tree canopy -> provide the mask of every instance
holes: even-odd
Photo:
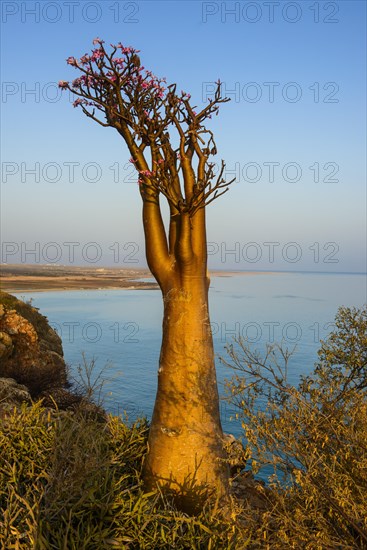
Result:
[[[59,81],[59,87],[78,96],[73,105],[81,108],[84,114],[103,126],[115,128],[125,140],[131,153],[131,160],[139,174],[138,181],[143,198],[149,198],[149,190],[163,194],[169,203],[179,212],[187,212],[192,216],[200,209],[225,192],[234,180],[227,182],[223,177],[225,166],[223,160],[218,174],[215,162],[209,160],[217,151],[212,131],[204,123],[219,111],[219,104],[230,100],[221,95],[221,81],[216,82],[216,91],[201,110],[191,103],[191,95],[183,91],[177,92],[176,84],[167,84],[165,78],[159,78],[142,65],[136,49],[118,44],[111,44],[109,52],[103,40],[96,38],[93,42],[94,48],[90,54],[85,54],[79,59],[70,56],[66,62],[82,74],[71,82]],[[184,185],[179,184],[182,174]]]

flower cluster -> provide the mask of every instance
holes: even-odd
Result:
[[[103,49],[99,48],[99,49],[92,50],[92,56],[90,57],[90,61],[95,63],[96,62],[99,60],[104,58],[105,54]]]
[[[93,90],[109,90],[109,85],[116,86],[130,98],[136,91],[146,95],[146,106],[144,113],[147,121],[151,120],[149,113],[152,103],[158,99],[162,101],[165,97],[166,88],[164,84],[167,80],[158,78],[150,71],[144,70],[137,55],[139,51],[131,47],[126,47],[119,43],[117,45],[111,44],[113,51],[109,56],[103,45],[104,41],[97,37],[93,41],[93,45],[99,47],[92,50],[91,54],[84,54],[79,60],[71,56],[67,60],[68,64],[80,70],[83,74],[72,81],[71,88],[83,95],[92,95]],[[59,81],[59,88],[64,89],[69,88],[69,83],[65,81]]]
[[[94,102],[87,101],[86,99],[77,98],[73,103],[73,106],[74,108],[77,107],[81,105],[90,106],[95,106]]]
[[[80,61],[83,66],[87,65],[90,61],[90,56],[87,54],[86,54],[80,58]]]
[[[122,58],[114,58],[113,61],[114,66],[119,68],[122,69],[126,61],[125,59],[121,57]]]
[[[145,75],[141,74],[145,67],[140,67],[136,69],[131,71],[131,74],[125,83],[128,89],[132,90],[133,89],[138,90],[140,89],[144,92],[146,92],[146,97],[150,96],[153,101],[154,98],[162,100],[165,98],[166,87],[163,85],[166,81],[166,78],[159,78],[154,75],[151,71],[145,70]],[[145,116],[150,116],[146,108],[144,111]]]
[[[152,177],[156,177],[160,172],[160,167],[164,168],[163,167],[164,162],[165,162],[163,158],[161,158],[157,160],[158,161],[153,160],[153,164],[155,164],[157,168],[156,170],[140,170],[139,172],[138,185],[140,185],[144,184],[144,178],[141,176],[145,176],[147,178]],[[137,161],[130,157],[129,162],[135,164],[136,162]]]
[[[69,56],[71,57],[68,57],[66,61],[68,62],[66,63],[75,67],[78,67],[78,63],[75,57]]]
[[[155,172],[154,171],[144,170],[143,171],[139,171],[140,174],[147,177],[150,177],[155,175]]]
[[[141,50],[137,50],[131,47],[124,47],[120,41],[117,45],[111,44],[110,44],[112,48],[116,50],[119,49],[120,49],[123,54],[135,54],[139,52]]]
[[[97,85],[97,80],[94,76],[88,75],[81,75],[83,76],[77,78],[72,81],[72,88],[77,89],[75,88],[79,88],[83,86],[87,86],[89,87]]]

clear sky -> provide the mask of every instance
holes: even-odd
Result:
[[[102,128],[72,107],[70,98],[57,89],[56,82],[77,77],[76,71],[65,63],[66,57],[88,53],[96,36],[139,49],[143,65],[191,94],[197,105],[202,105],[218,77],[232,101],[221,106],[220,114],[211,121],[218,148],[218,160],[226,160],[228,176],[237,178],[230,191],[208,208],[208,236],[211,267],[225,269],[335,271],[366,272],[366,54],[366,3],[362,1],[254,1],[250,2],[152,1],[3,1],[1,57],[2,73],[2,262],[107,265],[131,268],[145,266],[140,198],[126,146],[115,130]]]

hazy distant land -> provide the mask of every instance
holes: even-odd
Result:
[[[113,267],[89,267],[49,265],[3,264],[1,268],[1,290],[9,292],[81,290],[106,289],[159,289],[157,283],[150,281],[141,281],[153,277],[149,269],[138,268],[132,269]],[[210,275],[223,276],[230,276],[236,274],[252,275],[258,272],[242,272],[220,271],[213,270]]]
[[[146,269],[107,268],[48,265],[43,265],[7,264],[1,266],[1,289],[8,292],[81,290],[104,289],[157,289],[158,285],[150,281],[140,281],[140,279],[152,277],[150,271]]]

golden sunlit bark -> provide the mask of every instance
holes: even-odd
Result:
[[[144,200],[143,205],[143,224],[145,236],[146,250],[146,256],[149,267],[157,282],[162,286],[166,280],[169,270],[170,263],[167,240],[160,209],[158,197],[154,198],[152,196],[151,200]]]
[[[149,434],[148,451],[144,468],[145,483],[148,489],[154,489],[157,485],[174,494],[181,508],[193,513],[202,503],[209,493],[224,498],[228,490],[228,469],[223,448],[223,436],[220,419],[218,395],[208,308],[208,281],[200,274],[196,275],[192,269],[192,274],[186,276],[181,273],[173,274],[171,287],[163,295],[164,304],[163,335],[158,374],[158,390]]]

